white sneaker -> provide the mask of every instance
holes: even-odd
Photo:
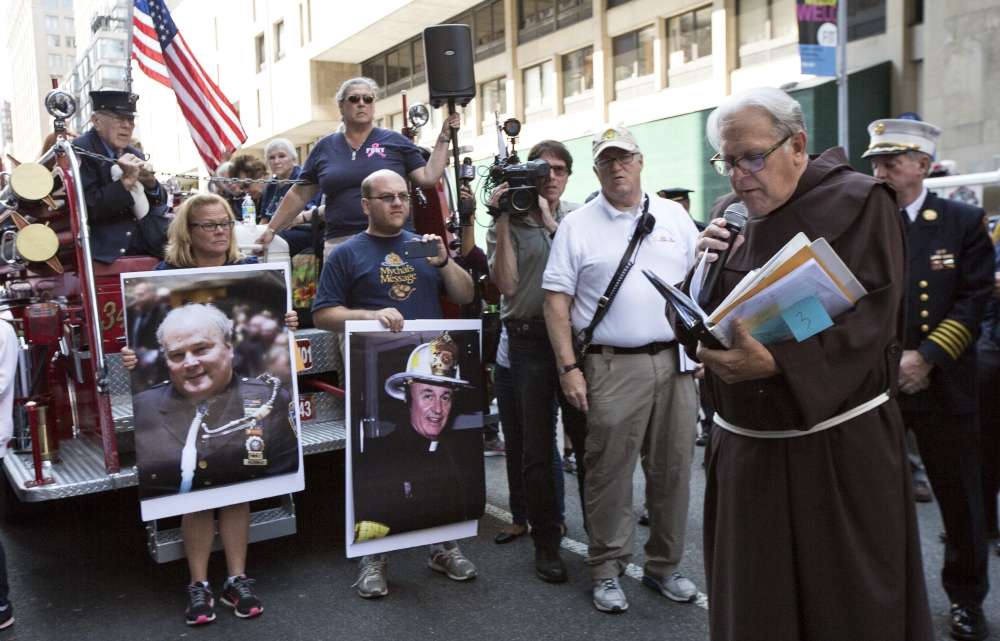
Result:
[[[676,572],[667,579],[656,579],[650,575],[644,574],[642,581],[646,586],[652,588],[673,601],[682,602],[692,602],[697,596],[698,590],[694,584],[680,573]]]
[[[610,578],[612,579],[593,580],[593,601],[595,606],[599,611],[611,613],[617,613],[627,611],[628,605],[626,597],[621,589],[618,578]]]

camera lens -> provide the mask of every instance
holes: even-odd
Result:
[[[534,190],[525,188],[513,189],[508,192],[510,205],[512,210],[520,212],[528,211],[534,204]]]

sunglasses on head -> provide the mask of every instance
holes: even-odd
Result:
[[[374,101],[374,97],[370,95],[366,95],[362,96],[354,94],[347,96],[347,100],[353,104],[357,104],[363,100],[365,104],[372,104]]]

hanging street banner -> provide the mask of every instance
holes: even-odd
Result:
[[[801,66],[802,73],[820,76],[837,76],[836,64],[838,37],[837,12],[837,0],[797,0],[797,13],[799,34]]]

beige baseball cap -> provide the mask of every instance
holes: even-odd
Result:
[[[594,137],[592,143],[592,156],[595,161],[604,150],[612,147],[622,149],[631,152],[639,152],[639,146],[635,137],[627,128],[619,126],[613,126],[609,124],[602,127]]]

